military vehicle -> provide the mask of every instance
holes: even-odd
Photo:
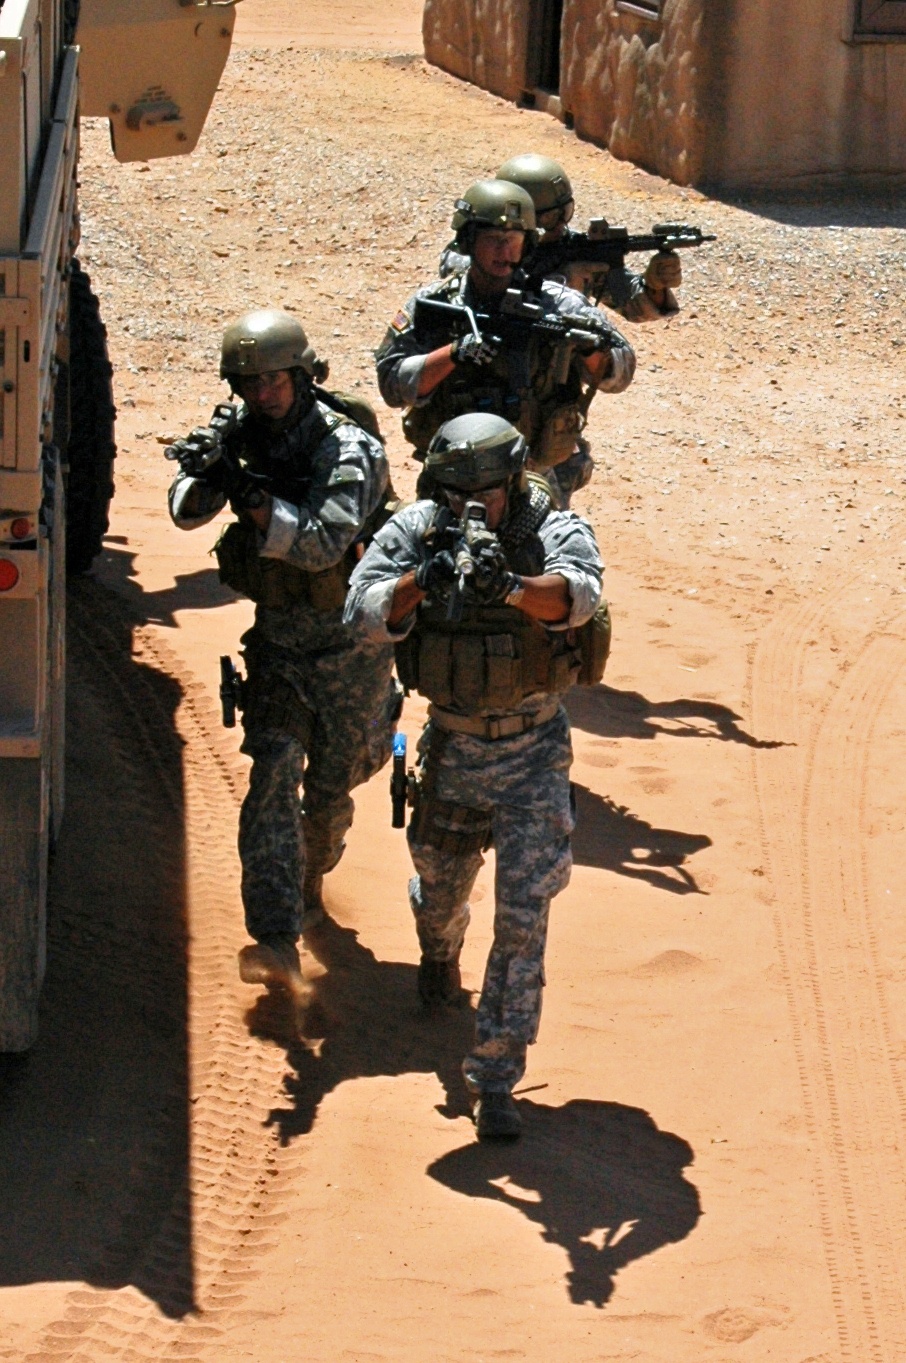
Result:
[[[105,330],[88,277],[78,263],[79,114],[108,117],[113,153],[122,162],[189,153],[196,144],[230,50],[235,14],[234,0],[0,0],[0,1052],[27,1051],[36,1039],[38,1001],[44,972],[47,866],[63,811],[64,630],[66,574],[86,571],[101,547],[113,485],[115,412]]]

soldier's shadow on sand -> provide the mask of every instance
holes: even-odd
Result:
[[[566,1284],[572,1302],[603,1307],[612,1295],[616,1274],[627,1264],[691,1234],[702,1210],[697,1190],[682,1172],[694,1160],[690,1144],[675,1135],[659,1130],[647,1112],[615,1103],[577,1099],[557,1108],[524,1100],[518,1102],[524,1125],[523,1139],[515,1145],[469,1144],[443,1156],[428,1167],[429,1175],[460,1194],[493,1200],[515,1209],[540,1226],[544,1241],[562,1246],[571,1261]]]
[[[436,1073],[446,1093],[445,1116],[461,1115],[470,1111],[460,1066],[474,1035],[474,1010],[466,993],[460,1008],[446,1008],[436,1015],[424,1014],[417,1001],[416,965],[378,960],[358,939],[358,933],[331,920],[305,935],[305,946],[324,973],[313,979],[307,1007],[299,1011],[280,991],[261,995],[245,1016],[250,1034],[284,1047],[290,1072],[284,1080],[286,1103],[270,1112],[267,1124],[278,1128],[282,1145],[311,1130],[321,1099],[347,1079],[420,1073]]]
[[[595,867],[647,882],[656,888],[676,894],[704,893],[685,864],[687,857],[711,845],[712,841],[707,835],[655,827],[623,806],[580,785],[573,783],[577,823],[571,840],[574,864]]]
[[[725,705],[712,701],[682,697],[669,701],[653,702],[637,691],[623,691],[604,685],[577,687],[569,692],[564,702],[572,727],[600,737],[651,740],[661,735],[682,738],[717,739],[761,749],[769,749],[787,746],[783,741],[757,738],[741,727],[741,716]]]

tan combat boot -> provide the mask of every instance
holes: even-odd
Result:
[[[243,947],[239,953],[239,973],[243,982],[251,984],[263,984],[270,988],[281,988],[297,997],[308,990],[301,972],[300,960],[294,937],[289,934],[273,934],[262,938],[254,945]]]

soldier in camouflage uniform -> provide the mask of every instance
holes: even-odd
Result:
[[[678,252],[656,252],[641,276],[623,266],[593,267],[576,262],[548,276],[554,282],[565,284],[635,323],[663,320],[680,311],[674,291],[682,285],[682,267]],[[549,157],[528,153],[511,158],[500,167],[495,178],[521,186],[531,197],[535,208],[536,222],[544,245],[568,240],[573,230],[569,227],[575,207],[572,187],[563,167]],[[572,493],[586,485],[592,476],[593,462],[587,440],[579,436],[575,450],[551,471],[562,505],[568,505]],[[440,257],[439,274],[443,278],[469,270],[470,258],[451,241]]]
[[[468,253],[465,270],[420,289],[396,316],[375,356],[381,394],[390,406],[406,408],[402,429],[421,460],[439,425],[457,415],[476,410],[492,412],[511,421],[529,442],[529,467],[546,473],[573,455],[594,393],[623,391],[633,379],[636,358],[628,343],[580,293],[560,283],[544,281],[537,292],[523,291],[524,301],[539,307],[545,316],[564,320],[599,340],[570,352],[566,378],[560,372],[558,348],[541,336],[533,336],[527,347],[500,344],[492,335],[465,335],[451,342],[444,320],[415,322],[417,300],[421,298],[466,305],[495,318],[515,281],[517,266],[536,240],[534,205],[526,190],[498,179],[474,183],[456,205],[453,221],[458,248]],[[559,504],[568,504],[569,488]],[[551,490],[560,495],[555,480]]]
[[[602,568],[592,529],[574,513],[553,510],[545,480],[525,478],[526,442],[510,424],[496,415],[465,415],[442,425],[426,455],[436,494],[397,513],[378,534],[352,576],[345,617],[376,642],[395,641],[399,675],[405,686],[428,697],[429,720],[419,746],[419,783],[408,839],[416,872],[408,888],[422,954],[417,980],[426,1007],[457,1001],[460,994],[459,956],[469,919],[469,895],[488,846],[496,852],[494,937],[478,1007],[475,1042],[463,1065],[479,1139],[516,1139],[521,1121],[511,1093],[525,1071],[527,1046],[536,1040],[542,1000],[543,962],[550,901],[568,882],[571,867],[570,734],[561,696],[574,681],[601,675],[590,656],[600,635]],[[468,498],[485,504],[488,530],[465,575],[456,529]],[[461,618],[451,620],[449,604],[460,571],[467,582]]]
[[[672,251],[653,254],[642,276],[623,266],[591,268],[577,262],[564,273],[549,276],[555,281],[576,289],[635,323],[661,320],[679,312],[679,305],[674,291],[682,285],[682,269],[679,253]],[[535,208],[536,224],[545,245],[570,238],[573,230],[569,227],[575,208],[572,187],[564,169],[554,159],[528,152],[510,159],[499,168],[495,178],[518,185],[529,193]],[[439,272],[441,278],[467,270],[471,259],[451,242],[441,254]]]
[[[224,333],[220,374],[245,403],[221,447],[205,428],[193,435],[216,446],[205,469],[194,477],[181,471],[169,492],[173,522],[187,530],[206,524],[229,502],[237,517],[217,543],[221,578],[256,601],[255,623],[243,637],[246,666],[243,751],[252,758],[250,785],[240,813],[239,845],[246,924],[257,945],[239,953],[242,980],[297,988],[301,983],[296,940],[323,919],[322,880],[340,858],[355,806],[349,792],[388,761],[401,694],[391,676],[393,651],[388,643],[366,639],[343,624],[342,611],[349,575],[365,538],[383,509],[388,482],[387,462],[381,442],[337,408],[335,397],[313,383],[327,374],[297,320],[282,312],[263,310],[246,315]]]

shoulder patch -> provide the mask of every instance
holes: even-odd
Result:
[[[411,328],[412,324],[412,320],[405,309],[401,309],[392,320],[390,324],[391,328],[399,333],[401,333]]]

